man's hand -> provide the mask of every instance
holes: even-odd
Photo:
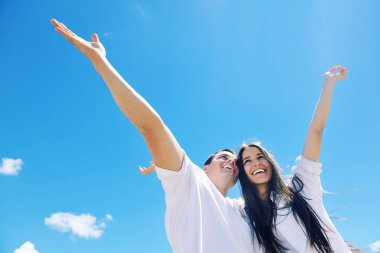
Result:
[[[139,166],[138,168],[139,170],[142,175],[146,175],[154,172],[155,170],[155,165],[153,161],[150,161],[150,166],[147,168]]]
[[[87,41],[82,38],[78,36],[70,30],[62,23],[54,19],[51,19],[51,22],[54,26],[56,31],[66,38],[69,41],[88,58],[92,61],[94,61],[100,58],[105,58],[106,55],[106,51],[99,39],[97,34],[93,34],[91,38],[92,42]]]

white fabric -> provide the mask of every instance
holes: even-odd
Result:
[[[204,172],[191,162],[185,154],[182,167],[178,172],[163,169],[156,167],[157,174],[162,183],[165,192],[166,206],[166,215],[165,223],[168,238],[174,253],[254,253],[249,226],[235,208],[241,207],[240,201],[226,198],[219,192]]]
[[[331,220],[324,207],[322,200],[323,189],[322,189],[320,177],[322,164],[321,163],[312,161],[305,158],[306,157],[299,156],[296,160],[296,165],[292,168],[292,172],[303,181],[304,185],[303,189],[301,192],[302,195],[311,200],[306,200],[322,220],[326,226],[327,232],[327,236],[334,252],[341,253],[351,252],[341,236],[336,229]],[[315,253],[318,251],[313,247],[311,247],[301,227],[296,221],[294,216],[289,209],[278,210],[278,212],[276,224],[277,232],[276,236],[283,242],[283,245],[289,249],[288,253]]]

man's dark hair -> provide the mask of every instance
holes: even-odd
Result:
[[[234,151],[230,149],[226,149],[228,148],[220,150],[219,150],[214,153],[208,157],[208,158],[204,164],[204,166],[209,165],[212,161],[216,155],[217,153],[218,155],[218,153],[223,151],[228,152],[234,155],[236,155]]]

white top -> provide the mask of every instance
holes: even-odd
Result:
[[[292,167],[292,172],[303,181],[304,186],[301,192],[302,195],[307,198],[306,200],[322,220],[327,231],[327,236],[334,252],[341,253],[351,252],[341,236],[336,229],[324,207],[322,200],[323,191],[320,178],[322,163],[312,161],[300,155],[296,160],[296,165]],[[283,243],[283,245],[289,249],[288,253],[315,253],[318,251],[309,244],[308,240],[301,227],[297,222],[292,212],[287,208],[278,211],[276,224],[277,231],[276,235]]]
[[[189,158],[185,155],[181,169],[177,172],[163,169],[156,167],[157,174],[162,183],[165,192],[166,206],[166,216],[165,222],[167,235],[173,251],[173,253],[248,253],[257,252],[253,247],[249,226],[235,208],[241,207],[241,203],[237,200],[226,198],[220,193],[207,176],[199,167],[192,163]]]

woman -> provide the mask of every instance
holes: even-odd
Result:
[[[323,191],[320,181],[321,165],[318,161],[320,150],[323,129],[329,112],[333,90],[336,82],[346,78],[346,68],[339,66],[333,66],[324,76],[324,82],[323,89],[312,119],[301,156],[297,158],[296,164],[292,170],[294,175],[289,184],[285,183],[279,173],[279,166],[270,154],[258,142],[243,146],[239,151],[237,163],[239,170],[239,177],[245,202],[243,213],[251,228],[251,237],[261,246],[264,251],[273,253],[282,252],[313,252],[328,253],[333,252],[342,253],[351,251],[332,223],[323,205],[322,198]]]

